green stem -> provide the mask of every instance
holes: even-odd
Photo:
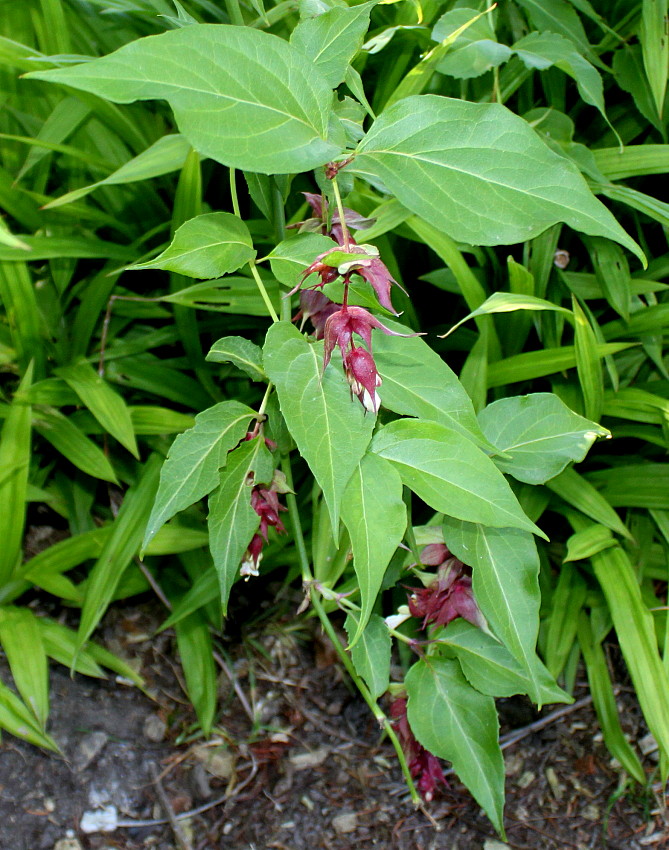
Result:
[[[271,393],[273,388],[271,380],[268,384],[258,412],[258,418],[264,416],[265,410]]]
[[[391,722],[376,702],[366,685],[358,675],[350,658],[341,644],[323,607],[318,593],[313,584],[313,576],[302,531],[297,502],[294,493],[287,493],[286,499],[301,567],[303,580],[310,588],[310,596],[312,604],[324,629],[347,672],[379,724],[384,729],[394,748],[413,803],[417,807],[421,805],[421,800],[412,778],[406,758]],[[288,486],[293,490],[292,470],[289,456],[285,455],[281,464]]]
[[[341,224],[344,243],[343,246],[344,251],[349,251],[350,238],[347,224],[345,220],[345,215],[341,195],[340,193],[336,175],[331,180]]]
[[[245,26],[244,20],[238,0],[225,0],[226,9],[228,13],[231,24],[239,26]]]
[[[254,259],[249,262],[249,267],[257,285],[262,298],[268,310],[273,322],[278,322],[279,318],[270,299],[264,284],[257,270]]]
[[[241,219],[240,207],[239,204],[236,181],[236,169],[230,167],[229,172],[229,176],[230,190],[234,214]]]

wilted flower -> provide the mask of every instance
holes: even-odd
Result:
[[[421,562],[426,565],[440,566],[435,579],[426,587],[414,590],[408,600],[409,609],[412,616],[422,619],[423,630],[429,624],[444,626],[458,617],[462,617],[480,628],[486,628],[486,622],[473,596],[471,576],[464,574],[464,564],[450,555],[447,547],[442,544],[432,544],[425,548],[421,556]]]
[[[345,375],[350,386],[352,394],[357,396],[366,411],[377,413],[380,405],[380,399],[377,389],[382,382],[371,354],[364,348],[351,346],[350,350],[343,357]]]
[[[270,486],[257,485],[252,488],[251,495],[251,505],[253,509],[260,518],[260,524],[258,532],[253,536],[242,561],[240,575],[246,578],[258,575],[258,566],[262,556],[263,543],[268,541],[268,527],[274,527],[278,533],[285,533],[286,530],[280,518],[279,513],[288,509],[279,503],[278,494],[290,492],[286,484],[285,477],[280,470],[275,470]]]
[[[427,802],[431,801],[439,785],[447,786],[448,784],[443,773],[439,760],[417,741],[409,725],[407,715],[407,700],[404,696],[394,700],[389,709],[390,716],[396,720],[398,736],[404,752],[412,778],[417,780],[416,784],[419,791]]]
[[[302,325],[309,318],[314,328],[314,334],[317,340],[323,339],[325,330],[325,325],[328,318],[334,313],[341,309],[339,305],[329,299],[321,292],[309,289],[301,291],[300,296],[300,310],[295,316],[293,321],[302,320]]]

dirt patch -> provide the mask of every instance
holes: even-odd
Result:
[[[49,729],[66,757],[51,756],[6,735],[0,747],[0,849],[5,850],[137,850],[141,848],[207,850],[222,848],[296,850],[349,850],[353,846],[424,850],[495,850],[498,837],[466,790],[450,775],[450,787],[423,812],[413,810],[393,754],[363,703],[350,691],[327,642],[317,635],[314,625],[298,632],[291,623],[273,623],[237,642],[226,666],[234,682],[221,673],[221,713],[215,738],[207,743],[195,736],[194,718],[182,692],[170,635],[149,639],[162,615],[150,605],[109,614],[103,634],[109,646],[142,666],[153,700],[135,688],[111,680],[98,682],[55,669],[52,674],[52,709]],[[669,837],[661,804],[652,791],[625,789],[600,739],[592,707],[586,704],[555,719],[506,748],[507,782],[506,826],[508,846],[515,848],[641,850],[646,847],[669,848]],[[631,692],[621,689],[618,694],[627,733],[636,741],[646,734]],[[500,702],[505,732],[538,719],[520,699]],[[119,823],[114,831],[86,833],[80,828],[105,809]]]

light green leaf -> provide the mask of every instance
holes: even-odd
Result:
[[[606,148],[599,148],[592,151],[598,168],[605,177],[610,180],[619,180],[631,177],[656,174],[664,174],[669,172],[669,144],[644,144],[642,145],[629,145],[622,149],[618,147]]]
[[[169,247],[154,260],[130,266],[128,270],[161,269],[170,271],[190,277],[202,279],[213,279],[237,270],[255,256],[252,239],[245,223],[235,214],[223,212],[216,212],[198,216],[187,221],[178,228]]]
[[[596,277],[608,302],[625,321],[629,318],[631,297],[631,278],[627,260],[620,246],[602,238],[593,238],[585,240],[591,255],[591,261],[595,270]]]
[[[551,610],[546,625],[547,629],[545,659],[548,670],[556,677],[563,672],[571,654],[576,634],[579,614],[586,600],[587,587],[583,578],[572,564],[564,564],[560,570],[558,583],[551,599]]]
[[[76,632],[57,622],[40,616],[37,620],[44,648],[48,656],[67,668],[88,676],[105,679],[105,675],[101,667],[88,652],[85,648],[77,653],[76,649],[77,637]]]
[[[130,413],[122,397],[86,362],[58,368],[55,373],[68,384],[107,432],[113,436],[136,457],[139,457]]]
[[[602,525],[594,524],[586,528],[571,535],[567,540],[567,554],[564,559],[565,563],[588,558],[607,548],[616,545],[616,541],[611,534],[609,529]]]
[[[44,209],[55,208],[80,199],[101,186],[125,184],[149,179],[166,174],[179,169],[183,166],[186,157],[191,149],[190,143],[182,136],[178,134],[169,134],[158,139],[155,143],[119,168],[107,177],[93,184],[73,190],[44,205]]]
[[[669,5],[666,0],[643,0],[641,25],[639,34],[641,43],[644,66],[657,111],[658,115],[662,118],[669,70],[669,25],[667,19],[669,11]]]
[[[349,639],[349,645],[353,644],[353,635],[361,634],[355,646],[350,646],[352,660],[357,673],[364,681],[374,699],[381,697],[388,689],[390,673],[391,647],[391,638],[387,627],[383,619],[377,614],[373,614],[360,634],[360,618],[355,614],[349,613],[344,625]]]
[[[35,717],[40,729],[44,730],[49,712],[48,675],[47,657],[36,617],[28,608],[0,607],[0,642],[5,653],[18,691]]]
[[[602,496],[589,481],[580,475],[572,468],[567,468],[560,475],[547,482],[546,486],[571,506],[576,508],[587,516],[619,534],[631,539],[631,535],[607,499]]]
[[[322,364],[322,343],[311,344],[287,321],[272,324],[268,331],[264,349],[264,367],[271,381],[276,385],[282,414],[301,454],[307,462],[323,492],[329,511],[332,529],[338,530],[341,499],[348,482],[367,448],[374,428],[375,417],[365,413],[357,399],[351,399],[348,385],[338,365],[334,360],[323,373]]]
[[[322,165],[342,152],[340,146],[327,140],[332,100],[331,88],[321,73],[300,51],[279,37],[249,27],[201,24],[135,40],[109,55],[79,65],[33,72],[28,76],[70,86],[119,103],[156,99],[169,101],[180,131],[199,153],[232,167],[266,174],[300,172]]]
[[[219,279],[186,287],[171,294],[161,296],[162,301],[197,309],[250,316],[267,317],[267,307],[253,278],[240,275],[229,275]],[[271,302],[278,312],[280,303],[279,288],[277,282],[264,277],[263,282]]]
[[[553,393],[535,393],[530,395],[505,398],[492,403],[479,414],[479,420],[483,431],[489,441],[508,456],[494,460],[499,469],[528,484],[541,484],[561,473],[570,461],[582,461],[596,438],[610,436],[610,431],[574,413]]]
[[[353,552],[353,564],[359,585],[361,610],[356,632],[349,636],[350,644],[354,646],[366,626],[382,583],[386,568],[403,537],[407,521],[406,507],[402,497],[402,482],[398,473],[392,465],[377,455],[366,453],[353,473],[344,494],[341,511],[343,521],[349,533]]]
[[[423,95],[398,101],[376,120],[359,146],[351,170],[372,182],[381,184],[405,206],[456,240],[475,245],[509,244],[530,239],[560,221],[588,234],[604,236],[620,242],[644,261],[642,250],[622,229],[610,213],[592,194],[576,166],[547,148],[528,124],[500,104],[479,104],[431,95]]]
[[[549,301],[529,295],[503,292],[495,292],[480,306],[451,327],[443,337],[447,337],[468,320],[480,315],[512,312],[520,310],[535,310],[542,311],[546,310],[555,311],[570,315],[570,311]]]
[[[532,536],[524,531],[505,529],[501,530],[459,521],[446,517],[443,526],[444,541],[454,555],[472,567],[473,592],[477,602],[493,631],[520,664],[530,681],[530,697],[537,703],[541,702],[542,671],[537,667],[536,646],[539,624],[540,595],[538,582],[539,558]]]
[[[228,452],[236,446],[245,435],[255,411],[237,401],[230,400],[219,403],[197,415],[194,427],[178,436],[172,445],[160,474],[160,485],[145,533],[142,546],[144,550],[160,528],[178,512],[195,503],[212,491],[219,484],[219,471],[226,465]]]
[[[293,289],[297,284],[303,271],[316,260],[317,256],[336,247],[332,239],[321,234],[315,233],[302,233],[278,243],[265,259],[269,259],[273,275],[283,284]]]
[[[527,11],[532,22],[537,30],[556,33],[569,39],[583,55],[594,54],[588,40],[582,22],[571,4],[562,0],[551,0],[547,3],[542,0],[517,0],[518,4]]]
[[[267,449],[261,436],[243,443],[230,453],[227,464],[220,474],[220,484],[209,497],[209,512],[208,519],[210,548],[218,575],[223,613],[227,611],[228,600],[231,588],[245,552],[259,525],[260,518],[251,505],[251,488],[253,484],[268,483],[272,477],[274,464],[271,454]]]
[[[639,463],[622,465],[609,469],[599,470],[588,475],[587,480],[597,488],[601,497],[614,507],[638,507],[665,510],[669,509],[669,463]]]
[[[458,618],[447,626],[438,636],[439,645],[448,647],[457,657],[465,676],[472,686],[482,693],[499,698],[520,694],[529,694],[534,692],[535,685],[506,647],[488,634],[465,620]],[[559,688],[550,674],[537,657],[533,665],[540,689],[540,704],[547,704],[558,702],[573,702],[572,698]]]
[[[602,362],[597,350],[598,342],[595,331],[575,296],[572,295],[572,301],[574,320],[574,335],[577,371],[586,414],[590,418],[598,421],[601,417],[603,405],[604,389]]]
[[[179,653],[186,681],[188,695],[195,709],[199,723],[205,736],[210,735],[215,715],[217,700],[217,679],[213,653],[213,646],[208,622],[201,612],[197,611],[176,623],[175,628]]]
[[[448,35],[477,16],[467,29],[458,36],[448,53],[439,62],[436,69],[441,73],[461,79],[475,78],[510,59],[512,51],[508,46],[497,42],[494,31],[493,20],[490,14],[479,15],[477,10],[465,7],[450,10],[439,18],[432,32],[432,38],[436,41],[443,42]]]
[[[454,770],[484,810],[499,833],[503,835],[504,777],[504,764],[498,740],[498,718],[493,698],[482,694],[472,688],[464,677],[457,661],[431,657],[413,664],[406,677],[405,684],[408,696],[407,715],[410,726],[418,741],[431,753],[452,762]]]
[[[0,727],[6,730],[12,734],[33,744],[59,753],[59,749],[54,740],[43,731],[28,709],[14,692],[0,681]]]
[[[362,45],[365,34],[369,26],[369,15],[377,0],[348,8],[336,6],[315,17],[302,20],[291,33],[290,44],[301,51],[321,73],[331,87],[335,88],[344,81],[348,66]]]
[[[420,337],[405,338],[387,335],[378,330],[373,330],[373,347],[376,365],[383,382],[379,391],[383,406],[397,413],[433,420],[456,430],[476,443],[486,446],[485,439],[476,418],[471,400],[451,369],[433,349]],[[396,322],[383,320],[387,327],[399,333],[409,333],[410,329]]]
[[[262,367],[262,349],[254,343],[244,337],[234,336],[229,336],[218,340],[212,347],[206,357],[207,362],[230,362],[250,377],[254,381],[266,381],[266,376]]]
[[[480,523],[493,527],[518,528],[545,536],[524,514],[505,479],[488,457],[460,433],[436,422],[411,420],[398,420],[386,426],[375,435],[371,450],[392,463],[397,469],[403,482],[432,508],[446,515],[472,523]]]
[[[36,412],[34,419],[35,430],[39,433],[60,453],[78,468],[89,475],[107,481],[118,483],[113,469],[108,459],[100,448],[81,431],[71,420],[55,409],[43,408]]]

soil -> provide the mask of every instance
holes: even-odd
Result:
[[[7,735],[0,746],[0,850],[228,850],[309,850],[377,847],[404,850],[498,850],[503,847],[554,850],[601,848],[628,850],[669,847],[669,835],[663,795],[626,784],[605,749],[584,685],[577,685],[575,707],[546,707],[539,716],[522,699],[500,701],[503,735],[520,726],[523,737],[505,748],[507,776],[506,844],[502,842],[464,787],[451,774],[448,788],[422,811],[412,807],[390,744],[383,740],[365,705],[351,692],[331,647],[312,621],[267,621],[242,639],[222,643],[220,686],[221,710],[214,735],[207,743],[197,736],[195,718],[181,687],[182,677],[170,632],[154,637],[163,613],[152,603],[110,611],[97,638],[142,670],[150,696],[122,682],[71,677],[65,669],[53,667],[49,729],[64,755],[48,754]],[[617,697],[626,733],[635,741],[648,739],[630,688],[622,686]],[[86,833],[81,825],[105,808],[116,829]]]

